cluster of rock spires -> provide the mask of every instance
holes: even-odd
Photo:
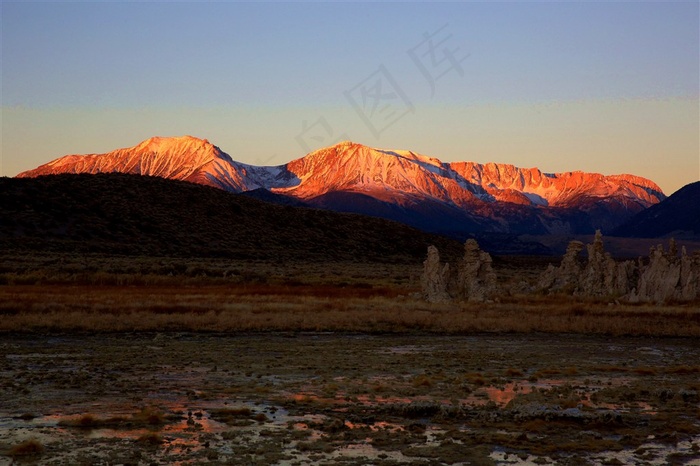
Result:
[[[680,301],[690,301],[700,298],[700,250],[689,256],[684,246],[679,256],[675,239],[670,240],[669,250],[665,251],[662,244],[651,248],[648,261],[642,259],[617,262],[604,249],[601,231],[597,231],[593,243],[586,245],[579,241],[571,241],[559,267],[550,266],[540,277],[535,287],[529,287],[530,292],[564,293],[584,297],[608,297],[630,302],[648,302],[663,303],[671,300]],[[456,277],[451,277],[449,264],[441,264],[438,250],[433,246],[428,247],[428,257],[424,264],[424,272],[421,278],[423,297],[430,302],[444,302],[454,299],[473,301],[483,301],[493,298],[497,293],[508,291],[499,289],[496,275],[492,268],[492,260],[489,254],[480,250],[476,240],[470,239],[465,244],[465,253]],[[584,247],[587,251],[587,259],[580,257]]]
[[[541,275],[536,288],[541,290],[566,292],[578,296],[600,297],[605,296],[622,296],[628,294],[634,286],[637,269],[636,264],[631,261],[616,263],[604,250],[601,232],[597,230],[593,244],[585,245],[579,241],[570,241],[560,266],[556,268],[552,265]],[[583,265],[580,253],[586,247],[588,255],[588,261]]]
[[[577,296],[602,297],[607,296],[616,297],[631,302],[651,302],[662,303],[672,300],[683,301],[694,300],[699,296],[700,286],[700,250],[689,257],[684,246],[679,257],[675,239],[670,239],[669,250],[665,252],[662,244],[651,248],[648,262],[643,260],[616,262],[604,250],[601,232],[597,230],[593,244],[587,245],[588,258],[584,265],[579,256],[584,246],[579,240],[570,242],[560,267],[556,268],[550,265],[540,278],[537,288],[541,290],[569,292]]]
[[[632,291],[629,297],[630,301],[649,301],[662,302],[670,299],[679,300],[694,300],[700,296],[700,251],[695,251],[691,257],[683,246],[679,259],[675,242],[671,240],[668,254],[664,252],[662,244],[650,249],[650,262],[640,275],[637,289]]]
[[[497,291],[497,277],[492,268],[492,260],[489,254],[481,250],[475,240],[470,239],[465,242],[465,251],[463,259],[458,268],[456,277],[451,277],[449,263],[441,264],[438,249],[432,245],[428,249],[428,256],[424,264],[424,272],[421,278],[421,282],[424,298],[430,302],[447,302],[454,298],[462,299],[470,301],[483,301],[491,298]]]

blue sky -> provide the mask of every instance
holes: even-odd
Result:
[[[53,2],[2,2],[2,175],[11,176],[67,153],[97,153],[134,145],[147,137],[189,134],[210,140],[239,161],[277,165],[345,138],[380,148],[410,149],[445,160],[511,163],[550,172],[580,170],[607,173],[631,173],[652,178],[668,193],[700,177],[699,54],[699,2],[621,3],[525,2],[407,3]]]

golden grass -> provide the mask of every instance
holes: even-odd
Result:
[[[125,287],[115,286],[50,285],[44,286],[22,285],[0,285],[0,332],[74,331],[99,332],[122,331],[191,331],[224,332],[287,331],[412,332],[417,331],[447,333],[508,332],[526,333],[533,332],[624,335],[700,336],[700,309],[695,305],[611,305],[605,302],[577,301],[571,298],[535,296],[515,297],[499,303],[469,303],[429,304],[421,300],[399,295],[400,289],[381,286],[366,287],[315,285],[255,285],[215,285],[192,287],[157,286]],[[583,306],[588,312],[580,313]]]

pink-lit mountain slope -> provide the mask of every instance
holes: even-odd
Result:
[[[263,178],[269,174],[269,170],[248,165],[234,161],[229,155],[207,141],[190,136],[181,137],[153,137],[133,147],[120,149],[104,154],[70,155],[59,158],[32,170],[19,174],[18,177],[34,177],[47,174],[70,173],[111,173],[115,172],[160,177],[185,181],[212,186],[235,192],[239,192],[262,187],[265,181],[257,179],[261,174]]]
[[[97,155],[72,155],[60,158],[17,176],[28,177],[61,173],[93,173],[116,172],[157,176],[209,185],[233,192],[270,192],[299,200],[309,205],[332,210],[353,212],[393,219],[434,232],[460,234],[489,231],[507,233],[591,233],[595,228],[612,229],[640,211],[663,200],[665,196],[657,185],[647,179],[631,175],[604,176],[600,174],[577,172],[547,174],[535,168],[525,169],[505,164],[462,162],[444,163],[437,159],[407,151],[380,150],[349,142],[318,150],[286,164],[273,167],[258,167],[237,162],[208,141],[187,136],[175,138],[152,138],[134,147]]]

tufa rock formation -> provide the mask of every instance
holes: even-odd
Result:
[[[421,282],[423,297],[429,302],[436,303],[449,301],[450,297],[447,291],[447,285],[449,278],[449,263],[441,264],[438,249],[431,245],[428,249],[427,259],[423,262],[424,270],[421,278]]]
[[[693,300],[698,298],[700,289],[700,252],[688,257],[684,247],[679,258],[675,240],[671,239],[668,253],[664,252],[662,245],[651,249],[648,265],[644,265],[641,259],[636,263],[632,261],[616,262],[604,250],[601,232],[597,231],[593,243],[586,246],[588,257],[585,265],[579,256],[584,246],[579,240],[570,242],[560,267],[550,266],[541,276],[538,283],[538,289],[570,293],[576,296],[595,297],[615,297],[626,299],[631,302],[650,301],[661,303],[671,300]]]
[[[537,288],[555,291],[560,291],[564,290],[573,292],[577,288],[582,269],[579,258],[579,254],[584,249],[584,244],[579,241],[571,241],[568,246],[559,268],[557,268],[550,264],[547,270],[541,275]]]
[[[552,292],[560,292],[583,297],[609,297],[635,302],[645,302],[692,301],[700,298],[700,250],[689,256],[683,247],[679,256],[675,240],[671,239],[668,253],[661,245],[651,248],[648,263],[641,260],[616,262],[604,249],[602,234],[598,229],[592,244],[585,245],[579,241],[571,241],[559,267],[550,266],[539,278],[537,289]],[[450,278],[449,264],[441,264],[438,249],[430,245],[421,280],[424,298],[430,302],[447,302],[453,297],[469,301],[482,301],[493,298],[499,290],[490,255],[480,249],[476,241],[471,239],[466,241],[463,260],[458,267],[457,277]],[[580,256],[585,247],[587,254],[587,260]],[[452,296],[446,290],[451,283]]]
[[[649,262],[645,268],[640,265],[641,271],[637,288],[632,290],[629,297],[630,302],[643,301],[661,303],[671,300],[686,301],[697,299],[700,295],[700,251],[696,251],[691,257],[683,247],[679,258],[675,240],[671,239],[668,252],[665,252],[661,244],[650,249]]]
[[[462,263],[458,267],[458,271],[454,293],[456,297],[470,301],[483,301],[492,297],[497,291],[497,279],[492,267],[492,260],[489,254],[481,250],[475,240],[471,239],[465,243],[465,251]],[[427,259],[424,263],[424,271],[421,277],[423,296],[428,302],[445,302],[452,298],[447,291],[447,285],[451,282],[449,264],[441,264],[437,248],[429,246]]]
[[[597,230],[593,243],[585,246],[588,258],[585,264],[579,256],[584,247],[583,243],[579,241],[571,241],[560,266],[556,268],[551,265],[541,276],[537,288],[553,291],[567,292],[577,296],[599,297],[606,296],[623,296],[629,294],[634,285],[636,268],[634,263],[630,261],[618,263],[613,260],[609,253],[604,252],[601,230]]]
[[[633,261],[617,262],[606,252],[603,246],[603,236],[598,229],[592,244],[585,245],[588,259],[585,263],[579,256],[584,247],[583,243],[579,241],[571,241],[559,267],[550,266],[541,276],[538,284],[538,288],[553,291],[561,291],[573,294],[575,296],[626,296],[634,286],[637,267]]]
[[[463,260],[459,267],[457,282],[457,293],[459,297],[472,301],[483,301],[492,297],[496,293],[497,283],[497,279],[492,267],[492,258],[488,253],[480,250],[477,242],[473,239],[470,239],[465,242],[465,250]]]
[[[581,277],[579,293],[584,296],[620,296],[627,295],[634,285],[634,280],[636,269],[634,262],[628,261],[617,263],[613,260],[610,254],[605,252],[601,232],[597,229],[593,244],[587,245],[588,260]]]

